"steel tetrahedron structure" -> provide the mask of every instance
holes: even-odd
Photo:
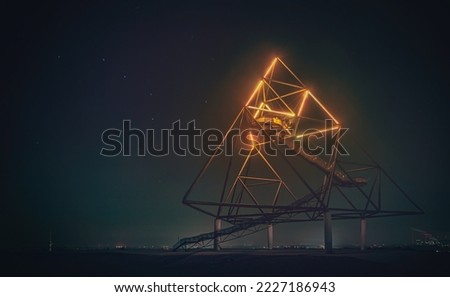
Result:
[[[348,152],[342,139],[347,130],[337,118],[303,83],[280,58],[275,58],[238,114],[183,198],[183,203],[203,213],[215,218],[214,231],[180,239],[174,246],[174,250],[213,246],[218,251],[221,243],[267,229],[269,250],[273,245],[273,225],[282,223],[312,221],[324,221],[324,246],[327,253],[332,251],[332,220],[349,219],[360,219],[361,249],[365,248],[366,218],[419,214],[424,213],[375,160],[363,150]],[[394,197],[408,207],[398,209],[398,203],[389,203],[383,196]]]

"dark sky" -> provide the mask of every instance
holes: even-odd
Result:
[[[140,128],[168,128],[173,121],[180,119],[185,122],[195,119],[200,128],[226,127],[245,102],[265,68],[276,54],[280,56],[341,120],[426,212],[424,216],[373,220],[368,225],[369,243],[402,243],[408,240],[410,227],[431,230],[450,231],[448,183],[449,158],[447,153],[449,92],[448,6],[442,1],[425,1],[418,3],[392,1],[368,3],[364,1],[286,1],[234,3],[229,2],[177,3],[154,4],[147,1],[81,1],[48,3],[40,1],[34,4],[18,3],[3,8],[2,47],[6,52],[2,58],[2,91],[1,106],[2,136],[0,210],[0,245],[14,247],[46,247],[50,230],[56,246],[103,246],[125,243],[129,245],[171,245],[180,237],[212,229],[212,219],[181,205],[181,198],[204,162],[203,157],[127,157],[107,158],[100,156],[102,130],[120,127],[123,119],[130,119],[133,126]],[[320,243],[322,236],[321,223],[277,226],[275,240],[279,243]],[[357,239],[357,222],[340,222],[335,225],[335,243],[354,243]],[[252,243],[260,243],[262,236],[249,239]]]

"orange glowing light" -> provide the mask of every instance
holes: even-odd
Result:
[[[252,100],[255,95],[258,91],[262,85],[263,81],[261,80],[260,80],[257,86],[252,94],[249,99],[247,103],[246,102],[246,106],[248,106]]]
[[[293,113],[280,111],[264,109],[252,106],[247,106],[247,108],[255,110],[259,110],[261,111],[268,112],[276,114],[283,115],[290,117],[295,117],[295,114]]]
[[[310,91],[309,94],[320,106],[335,122],[336,124],[340,124],[339,123],[333,116],[322,104]]]
[[[252,143],[252,148],[255,148],[255,142],[254,137],[252,133],[249,133],[248,138]]]
[[[259,107],[254,116],[254,119],[256,119],[259,114],[262,109],[263,111],[264,102],[262,102],[259,106]]]
[[[276,61],[277,63],[278,57],[275,57],[271,64],[267,70],[263,77],[266,77],[268,75],[275,65]]]
[[[300,106],[299,110],[297,114],[298,118],[301,114],[305,103],[306,102],[309,91],[307,90],[306,90],[303,97],[302,102]]]
[[[302,86],[304,86],[303,82],[299,79],[291,69],[280,59],[278,59],[280,62],[289,72]]]
[[[295,114],[289,106],[283,99],[273,88],[265,79],[263,82],[276,96],[275,100],[279,100],[289,111],[292,116],[296,115]],[[272,99],[271,101],[273,101]]]

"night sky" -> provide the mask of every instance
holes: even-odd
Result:
[[[242,4],[228,2],[155,4],[144,1],[82,1],[47,3],[3,6],[2,45],[2,93],[0,106],[2,126],[0,213],[0,246],[45,248],[51,231],[55,247],[105,247],[123,243],[131,246],[172,245],[180,237],[212,230],[213,219],[182,205],[181,198],[205,161],[205,157],[125,157],[107,158],[100,156],[101,134],[107,128],[120,128],[124,119],[131,119],[133,127],[144,129],[169,128],[171,123],[179,119],[186,123],[194,118],[200,128],[226,128],[245,102],[273,57],[279,55],[350,130],[424,210],[426,215],[368,221],[368,243],[407,244],[410,227],[450,232],[448,181],[448,135],[449,87],[448,8],[443,1],[424,1],[420,3],[345,1],[322,2],[310,1],[261,1]],[[308,223],[275,226],[275,244],[317,244],[322,242],[322,223]],[[335,245],[358,243],[358,221],[336,222],[334,237]],[[264,244],[264,234],[245,239],[242,243]]]

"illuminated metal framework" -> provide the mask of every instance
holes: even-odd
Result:
[[[191,237],[183,238],[174,245],[174,250],[181,248],[187,249],[213,246],[218,250],[221,243],[266,229],[268,230],[268,247],[271,248],[273,243],[273,225],[280,223],[324,220],[325,225],[324,240],[326,252],[331,252],[332,247],[331,226],[332,219],[360,219],[361,233],[361,249],[365,248],[366,218],[420,214],[424,213],[375,160],[364,151],[363,156],[364,162],[357,162],[348,156],[339,156],[340,137],[344,130],[341,124],[337,119],[288,67],[281,59],[275,58],[230,127],[222,142],[208,160],[184,196],[183,203],[203,213],[215,218],[215,231]],[[382,206],[382,182],[389,185],[390,191],[385,194],[399,196],[412,207],[408,210],[393,210]],[[299,144],[306,138],[315,140],[315,147],[328,145],[331,149],[319,154],[312,154]],[[212,182],[220,192],[210,193],[201,190],[194,193],[209,172],[213,177],[206,188],[211,188]],[[225,157],[221,152],[227,142],[233,143],[233,154]],[[230,131],[237,128],[247,133],[236,140]],[[276,153],[269,154],[266,149],[269,143]],[[294,152],[294,156],[286,156],[286,150]],[[229,224],[228,228],[222,228],[222,222]],[[245,149],[246,154],[238,154],[241,150]],[[326,126],[325,121],[333,125]]]

